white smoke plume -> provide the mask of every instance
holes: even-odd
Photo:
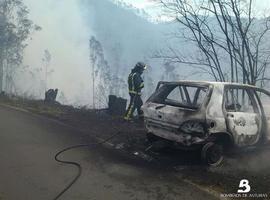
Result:
[[[32,0],[25,0],[25,3],[28,7],[30,11],[30,18],[37,24],[42,27],[42,31],[37,32],[33,35],[25,52],[25,65],[29,65],[31,70],[35,68],[43,68],[43,73],[40,73],[41,79],[45,79],[45,67],[42,61],[46,49],[51,53],[51,62],[48,71],[53,70],[54,72],[48,75],[47,88],[57,88],[64,93],[67,98],[69,103],[76,104],[86,104],[90,103],[91,96],[90,87],[90,78],[91,80],[89,57],[88,40],[92,34],[90,29],[84,24],[84,20],[81,14],[80,8],[77,0],[46,0],[42,1]],[[28,84],[26,83],[37,84],[30,81],[24,80],[21,84]],[[25,90],[32,88],[31,86],[24,85]]]

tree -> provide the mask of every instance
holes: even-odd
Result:
[[[44,64],[45,70],[45,92],[46,92],[48,88],[47,89],[48,85],[48,78],[54,71],[51,69],[50,71],[49,69],[51,62],[52,57],[49,51],[46,49],[44,52],[44,58],[43,56],[42,60]]]
[[[93,108],[96,108],[96,103],[98,103],[99,108],[103,106],[106,106],[108,97],[108,95],[112,93],[113,87],[117,87],[114,83],[113,77],[111,75],[110,67],[108,63],[105,58],[102,46],[100,42],[93,36],[89,39],[89,43],[90,57],[89,55],[91,65],[92,73],[92,98]]]
[[[4,79],[6,75],[6,80],[9,84],[13,82],[13,77],[16,69],[21,65],[23,58],[23,51],[27,45],[26,42],[29,37],[33,31],[42,29],[38,26],[34,25],[32,21],[28,19],[28,15],[29,11],[24,4],[22,0],[0,0],[0,91],[4,91]]]
[[[46,88],[46,83],[43,77],[44,77],[44,71],[43,67],[37,67],[33,69],[29,69],[31,68],[28,66],[27,67],[23,67],[21,73],[25,75],[22,76],[27,77],[30,75],[29,80],[30,81],[32,82],[31,87],[32,88],[28,88],[28,91],[33,94],[36,94],[34,95],[36,98],[40,98],[44,97],[44,88]]]
[[[174,33],[175,37],[183,39],[190,43],[192,42],[196,47],[198,53],[191,55],[185,55],[172,47],[168,47],[167,52],[161,51],[156,55],[172,62],[188,64],[192,67],[199,69],[211,76],[217,81],[224,81],[239,82],[263,86],[265,81],[270,79],[266,76],[266,72],[269,65],[270,52],[267,43],[267,37],[270,27],[270,17],[264,17],[261,19],[256,18],[254,11],[252,0],[193,0],[161,0],[160,2],[166,14],[175,18],[176,22],[180,24],[182,28],[180,32]]]

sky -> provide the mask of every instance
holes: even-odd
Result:
[[[146,8],[154,4],[152,0],[123,0],[123,1],[131,4],[135,6],[135,7],[142,8]],[[256,4],[258,8],[263,9],[266,7],[269,7],[270,3],[270,1],[268,0],[254,0],[254,1]]]
[[[150,12],[150,14],[153,10],[154,9],[150,9],[156,4],[152,1],[154,0],[121,0],[127,3],[131,4],[136,7],[139,8],[145,9],[145,10]],[[269,13],[270,9],[270,0],[253,0],[256,6],[256,10],[257,10],[262,13],[267,12]]]
[[[122,0],[125,2],[131,4],[136,7],[139,8],[147,9],[148,8],[154,5],[154,2],[150,0]]]

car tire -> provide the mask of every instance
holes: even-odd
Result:
[[[201,157],[204,163],[210,166],[216,167],[217,166],[221,164],[224,158],[223,153],[223,149],[222,145],[214,143],[215,142],[208,142],[210,143],[206,143],[202,148],[201,153]]]

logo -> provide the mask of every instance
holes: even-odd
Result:
[[[224,193],[220,194],[220,197],[223,198],[260,198],[264,199],[268,197],[268,195],[267,193],[263,194],[255,193],[254,194],[248,193],[251,191],[251,187],[249,181],[250,180],[245,179],[241,179],[239,185],[237,192],[238,193]]]
[[[249,181],[245,179],[242,179],[239,184],[239,188],[237,192],[240,193],[246,193],[250,192],[251,188],[249,184]]]

